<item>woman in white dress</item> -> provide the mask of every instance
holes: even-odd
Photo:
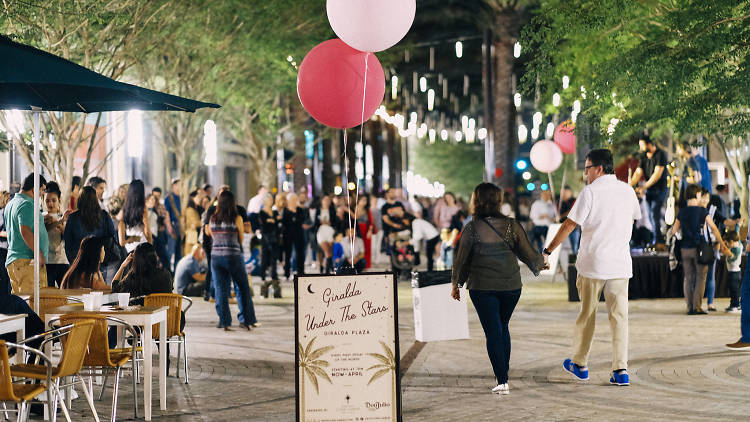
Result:
[[[145,242],[152,243],[152,238],[151,225],[145,202],[145,187],[141,180],[136,179],[131,182],[128,188],[126,197],[122,212],[122,218],[118,223],[118,232],[120,245],[126,248],[128,253],[132,252],[138,245]]]

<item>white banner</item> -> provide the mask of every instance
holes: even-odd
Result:
[[[301,276],[295,280],[295,301],[297,422],[401,421],[400,403],[399,356],[396,282],[393,274],[372,273],[347,276]]]

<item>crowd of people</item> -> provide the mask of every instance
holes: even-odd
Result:
[[[402,189],[390,188],[382,195],[324,195],[313,198],[306,191],[274,193],[261,186],[246,208],[238,204],[228,186],[221,186],[215,194],[212,186],[206,185],[189,192],[183,205],[180,180],[173,180],[166,194],[159,186],[148,189],[140,179],[118,187],[106,198],[107,182],[99,177],[91,177],[84,185],[79,177],[74,178],[70,201],[64,203],[59,185],[40,176],[41,209],[33,210],[33,175],[28,175],[16,193],[0,192],[0,258],[5,263],[0,270],[0,278],[14,294],[33,292],[33,249],[40,249],[40,287],[111,289],[139,296],[150,293],[173,292],[215,300],[219,328],[228,329],[231,325],[228,303],[233,294],[240,308],[238,318],[241,327],[249,330],[258,325],[253,306],[252,275],[261,279],[260,295],[279,298],[282,294],[280,274],[287,280],[310,271],[324,273],[360,273],[390,258],[395,271],[420,265],[420,255],[425,257],[428,270],[450,268],[458,235],[468,219],[465,202],[448,191],[441,199],[406,198]],[[34,245],[33,218],[40,219],[39,245]]]

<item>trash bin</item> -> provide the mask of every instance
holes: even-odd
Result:
[[[466,289],[461,290],[461,301],[457,301],[451,298],[451,270],[445,271],[419,272],[412,272],[413,303],[414,309],[415,339],[424,342],[447,340],[466,339],[470,338],[469,333],[467,303],[469,299]]]

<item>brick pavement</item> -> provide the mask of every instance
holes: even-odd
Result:
[[[513,344],[510,378],[511,393],[507,396],[490,395],[489,390],[494,385],[480,325],[470,304],[471,340],[428,343],[414,362],[403,382],[404,421],[477,421],[672,420],[676,421],[747,420],[750,408],[750,353],[723,351],[722,344],[737,340],[739,333],[739,316],[720,313],[705,316],[687,316],[683,314],[683,302],[675,299],[631,301],[631,337],[630,360],[631,387],[608,386],[610,350],[608,321],[604,309],[600,309],[590,364],[591,380],[586,384],[573,381],[561,369],[562,360],[568,356],[577,304],[567,302],[565,285],[547,280],[534,280],[527,274],[523,295],[511,323]],[[255,299],[257,314],[263,325],[252,333],[237,330],[227,333],[214,329],[217,320],[212,304],[199,300],[187,316],[191,383],[186,385],[171,377],[168,386],[168,411],[158,411],[158,392],[154,393],[154,421],[294,421],[293,308],[290,283],[284,283],[284,299]],[[411,289],[407,283],[400,283],[399,290],[401,350],[404,354],[413,342]],[[132,420],[132,394],[126,374],[122,383],[118,419]],[[73,418],[82,421],[93,420],[83,399],[73,403]],[[109,415],[109,399],[96,403],[102,419]],[[726,300],[718,299],[717,307],[727,306]],[[236,305],[231,306],[236,318]]]

